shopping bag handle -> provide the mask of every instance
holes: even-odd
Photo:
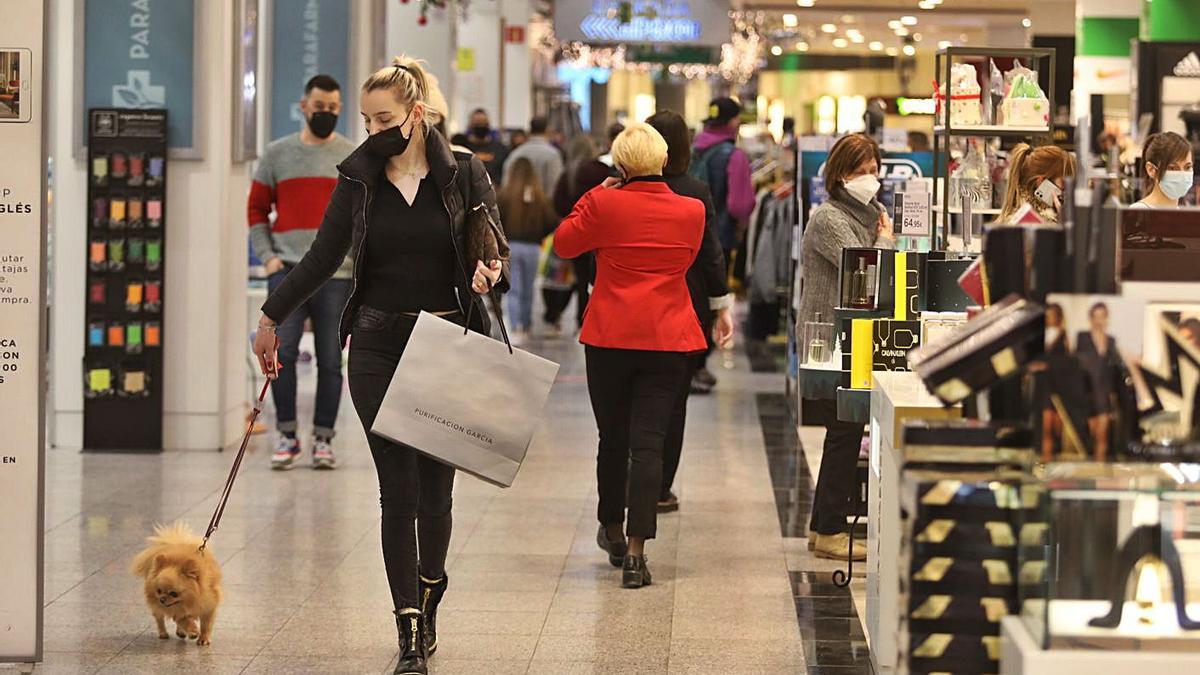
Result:
[[[509,336],[504,322],[498,313],[493,312],[500,329],[503,340],[509,351],[510,355],[514,355],[514,349]],[[478,298],[472,297],[469,303],[469,307],[464,327],[464,337],[470,330],[471,321],[475,307],[476,300],[483,303],[482,294]],[[489,280],[489,287],[486,295],[492,299],[494,303],[499,301],[493,294],[493,287]]]

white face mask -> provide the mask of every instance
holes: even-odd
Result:
[[[1193,175],[1191,171],[1181,170],[1169,170],[1164,172],[1159,185],[1165,195],[1171,199],[1178,200],[1185,196],[1192,186],[1193,180]]]
[[[855,199],[865,205],[870,203],[881,187],[881,183],[876,176],[869,174],[865,174],[844,182],[844,186],[847,192]]]

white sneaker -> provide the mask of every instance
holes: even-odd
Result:
[[[276,446],[271,458],[271,466],[273,470],[289,470],[293,468],[295,459],[301,452],[299,440],[280,433],[278,436]]]
[[[314,440],[312,459],[312,468],[318,470],[333,470],[336,466],[336,460],[329,441],[317,436]]]

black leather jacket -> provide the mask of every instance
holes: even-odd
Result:
[[[371,202],[385,162],[361,146],[338,166],[339,178],[314,241],[309,250],[262,306],[263,314],[280,324],[313,294],[336,272],[348,251],[353,250],[354,268],[352,292],[340,319],[339,340],[344,347],[360,304],[359,283],[363,246],[366,238]],[[494,191],[484,164],[473,155],[452,152],[449,143],[435,130],[426,135],[426,153],[429,166],[429,179],[435,180],[450,218],[451,232],[461,272],[456,278],[456,289],[461,311],[465,316],[473,303],[471,328],[485,334],[490,333],[490,321],[484,301],[469,288],[476,264],[469,252],[468,242],[478,239],[469,229],[490,227],[497,238],[504,265],[503,276],[494,290],[503,294],[508,288],[507,243],[504,238]]]

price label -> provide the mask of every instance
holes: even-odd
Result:
[[[897,227],[896,232],[903,236],[929,236],[931,231],[930,193],[926,191],[910,191],[895,194],[895,207],[894,220]]]

